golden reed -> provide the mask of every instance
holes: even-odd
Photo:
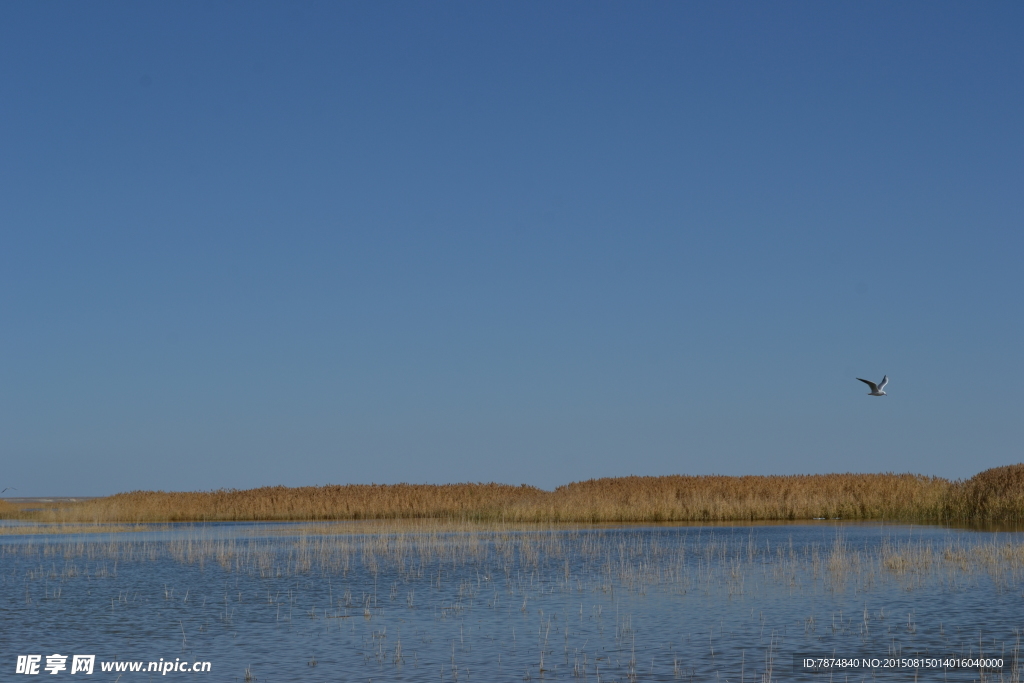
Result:
[[[137,491],[74,503],[37,513],[7,512],[3,515],[64,523],[127,523],[247,520],[327,520],[432,518],[513,522],[651,522],[792,520],[820,518],[908,520],[958,522],[984,521],[1007,522],[1024,521],[1024,463],[987,470],[964,482],[910,474],[842,474],[774,476],[681,476],[605,478],[572,483],[548,492],[534,487],[496,484],[397,485],[357,485],[188,492]]]
[[[0,519],[13,516],[17,514],[19,510],[17,508],[6,501],[0,499]]]

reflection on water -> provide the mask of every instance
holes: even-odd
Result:
[[[0,537],[1,679],[13,678],[16,654],[95,654],[98,660],[188,659],[213,662],[211,681],[243,680],[247,672],[258,681],[517,681],[521,680],[656,681],[914,680],[914,672],[858,671],[819,675],[793,671],[793,654],[1002,656],[1007,663],[1003,672],[984,674],[984,680],[1020,680],[1013,663],[1024,618],[1024,539],[1020,534],[858,523],[815,522],[789,525],[612,527],[541,530],[377,525],[370,534],[361,525],[231,524],[162,528],[140,533]],[[919,672],[918,680],[983,680],[977,671]],[[121,680],[149,680],[150,673],[126,673]]]

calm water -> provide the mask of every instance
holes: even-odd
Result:
[[[224,524],[105,536],[0,536],[0,681],[29,679],[14,672],[20,654],[91,654],[100,661],[210,661],[211,673],[102,672],[98,662],[92,680],[244,680],[246,673],[257,681],[491,681],[558,680],[614,681],[915,680],[915,671],[855,670],[817,674],[794,670],[794,655],[934,657],[993,655],[1005,659],[1003,672],[918,670],[916,680],[1019,680],[1013,662],[1024,619],[1024,538],[1019,534],[871,524],[820,522],[812,524],[742,527],[636,527],[563,530],[358,534],[318,533],[308,525]]]

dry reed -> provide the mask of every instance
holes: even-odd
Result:
[[[4,500],[0,499],[0,519],[3,519],[16,517],[19,512],[19,509]]]
[[[358,485],[290,488],[281,486],[246,490],[221,490],[209,492],[157,492],[137,491],[74,503],[52,510],[41,511],[35,518],[42,521],[61,522],[135,522],[226,521],[249,520],[257,521],[432,518],[492,519],[499,517],[503,510],[521,499],[544,494],[534,487],[493,484],[468,484],[432,485],[397,484],[393,485]]]
[[[1024,521],[1024,463],[985,470],[963,483],[953,492],[947,514],[957,518],[1007,522],[1017,522]]]
[[[630,522],[760,520],[787,520],[821,518],[876,519],[939,518],[951,483],[944,479],[906,474],[831,474],[784,476],[689,476],[633,477],[590,480],[560,487],[546,497],[523,501],[509,515],[520,521]]]
[[[62,505],[58,508],[16,516],[57,523],[142,523],[161,522],[407,519],[424,518],[527,523],[658,522],[792,520],[821,518],[906,520],[942,522],[1024,522],[1024,468],[1023,464],[987,470],[964,482],[910,474],[842,474],[774,476],[683,476],[606,478],[572,483],[548,492],[533,487],[491,484],[410,485],[359,485],[190,492],[138,491]]]

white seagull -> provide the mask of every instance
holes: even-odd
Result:
[[[875,396],[883,396],[887,395],[884,389],[888,382],[888,378],[886,374],[881,381],[877,384],[873,382],[859,378],[855,378],[862,382],[863,382],[869,386],[871,390],[868,395]]]

